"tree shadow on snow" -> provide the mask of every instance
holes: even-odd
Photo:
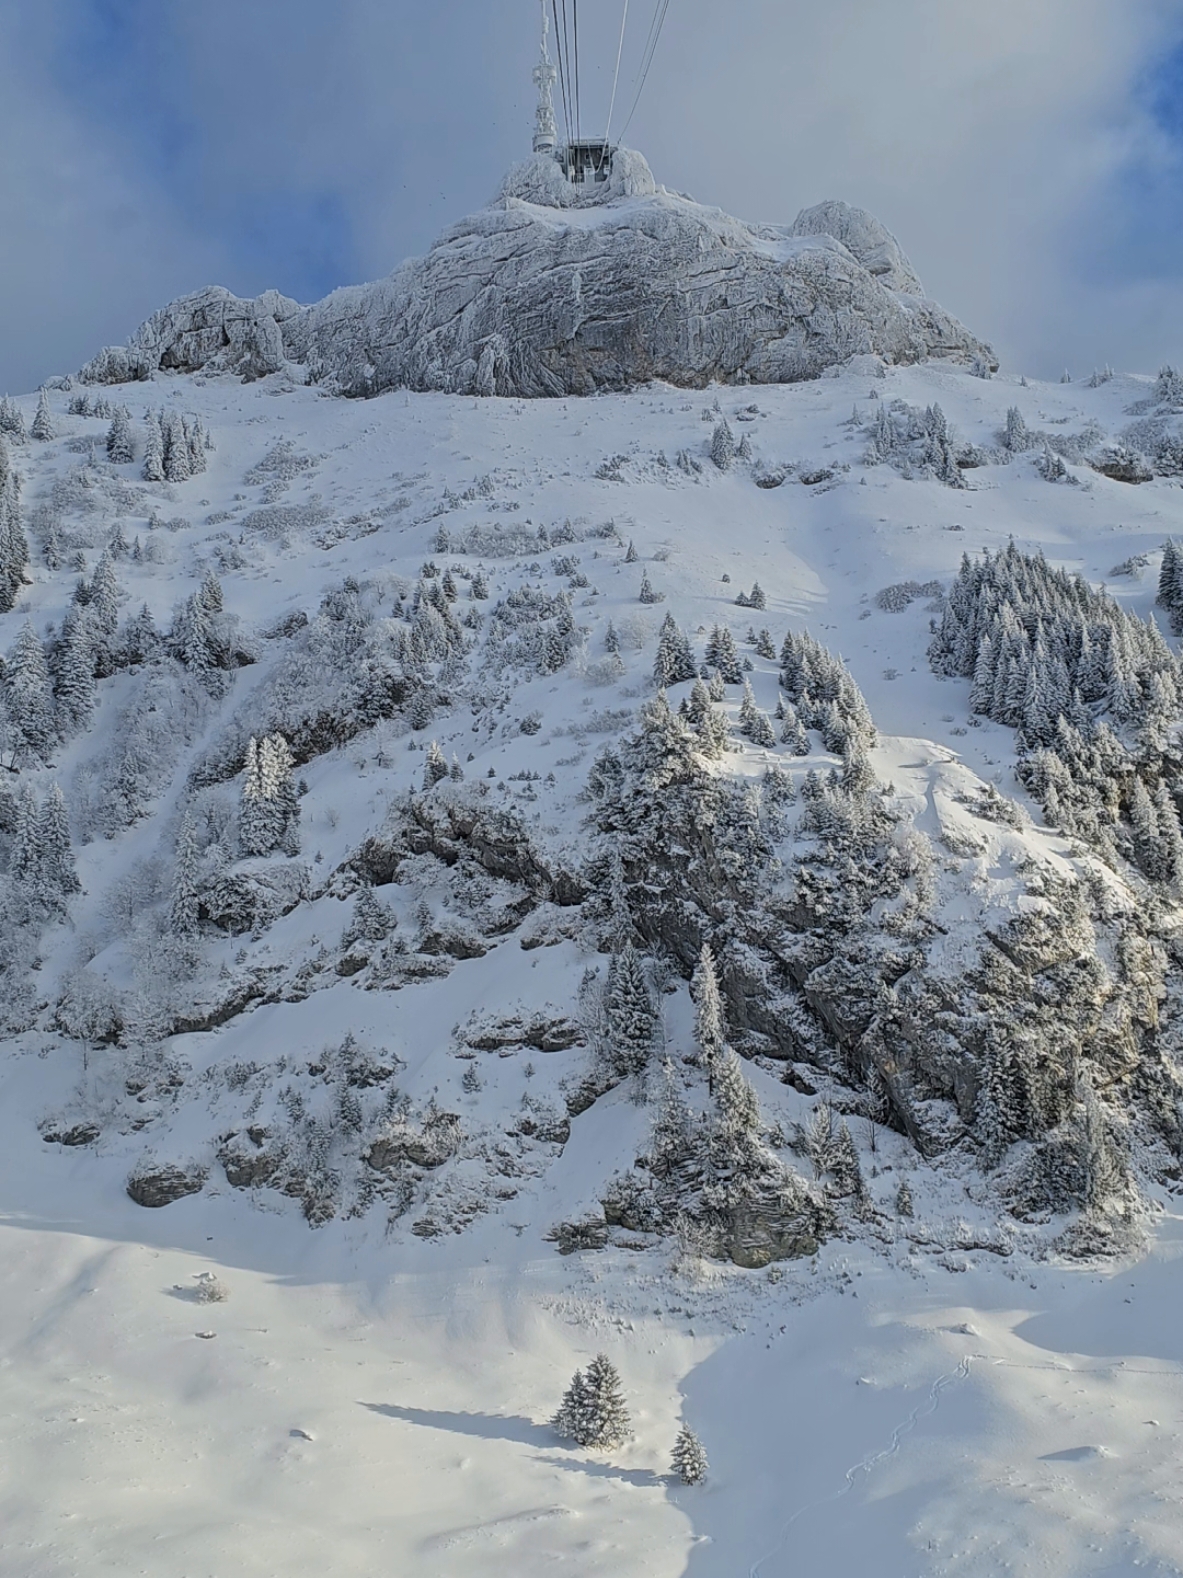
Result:
[[[619,1481],[641,1488],[668,1488],[671,1481],[668,1477],[647,1469],[628,1470],[611,1463],[585,1460],[573,1460],[552,1456],[546,1456],[537,1460],[545,1464],[569,1472]]]
[[[533,1446],[552,1446],[554,1442],[553,1432],[546,1426],[541,1426],[522,1416],[497,1416],[484,1414],[429,1410],[399,1405],[362,1402],[361,1407],[390,1418],[489,1440],[507,1440]]]

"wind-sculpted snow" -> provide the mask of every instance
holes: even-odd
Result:
[[[166,369],[223,368],[252,377],[275,371],[286,361],[303,364],[309,377],[347,395],[365,396],[396,387],[461,394],[541,397],[623,390],[654,379],[696,389],[712,382],[771,384],[810,379],[860,353],[907,365],[931,356],[996,366],[990,349],[930,300],[894,239],[870,214],[833,202],[805,211],[792,228],[749,225],[656,186],[641,155],[621,153],[612,180],[582,198],[559,177],[553,160],[534,159],[514,168],[493,204],[448,229],[428,253],[376,283],[341,290],[304,310],[274,292],[246,302],[216,288],[183,298],[148,320],[125,349],[107,349],[82,370],[85,381],[116,382]]]

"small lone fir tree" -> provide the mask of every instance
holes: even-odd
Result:
[[[683,1484],[689,1486],[700,1485],[705,1481],[709,1466],[707,1456],[701,1441],[688,1425],[683,1425],[675,1443],[671,1460],[671,1468]]]
[[[599,1450],[605,1450],[623,1443],[631,1432],[631,1421],[624,1400],[619,1374],[605,1354],[598,1354],[584,1371],[576,1372],[552,1421],[552,1426],[559,1434],[581,1446]]]

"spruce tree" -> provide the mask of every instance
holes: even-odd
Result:
[[[722,1002],[713,954],[709,944],[703,943],[692,982],[691,993],[695,1006],[694,1032],[701,1060],[708,1069],[712,1069],[725,1050],[726,1034]]]
[[[448,777],[448,764],[443,752],[437,742],[433,740],[429,747],[426,758],[423,779],[423,791],[429,790],[437,783]]]
[[[601,1353],[592,1360],[583,1375],[581,1409],[575,1439],[579,1445],[597,1450],[605,1450],[621,1445],[631,1433],[631,1422],[624,1398],[619,1373],[606,1355]]]
[[[175,412],[166,412],[162,424],[164,477],[166,481],[176,483],[188,480],[191,475],[188,441],[182,420]]]
[[[57,725],[63,739],[88,728],[93,716],[96,698],[94,641],[88,610],[71,603],[64,617],[55,670],[53,691],[56,703]]]
[[[651,1054],[656,1024],[656,1016],[641,962],[631,943],[627,942],[614,957],[606,985],[605,1008],[607,1027],[607,1055],[614,1070],[621,1075],[638,1073],[645,1067]]]
[[[81,890],[71,845],[68,817],[62,790],[55,784],[50,787],[40,812],[37,835],[38,856],[37,895],[44,908],[51,914],[64,914],[68,898]]]
[[[31,624],[25,621],[9,654],[5,676],[6,696],[15,752],[18,759],[36,763],[47,763],[56,734],[49,672],[44,649]]]
[[[198,856],[196,829],[190,814],[186,813],[182,821],[178,836],[170,893],[169,914],[169,928],[173,935],[184,938],[194,936],[199,931]]]
[[[551,1422],[553,1428],[562,1438],[574,1440],[582,1444],[586,1428],[586,1411],[587,1395],[583,1371],[577,1370],[574,1375]]]
[[[676,1440],[671,1459],[671,1469],[685,1486],[696,1486],[705,1482],[709,1466],[705,1449],[694,1431],[687,1425],[683,1425]]]
[[[733,432],[724,417],[716,425],[713,432],[710,452],[712,461],[719,470],[725,472],[729,471],[735,459],[736,447]]]
[[[663,595],[655,591],[649,579],[647,571],[643,571],[639,599],[641,603],[650,605],[660,603],[663,599]]]
[[[127,464],[134,461],[134,445],[130,422],[130,414],[125,407],[117,407],[107,433],[106,448],[109,461],[114,464]]]
[[[161,482],[165,481],[163,436],[160,420],[156,413],[149,411],[146,416],[145,445],[143,468],[143,479],[149,482]]]
[[[38,405],[31,429],[31,436],[37,441],[51,441],[55,436],[55,429],[49,405],[47,391],[42,389],[39,395]]]

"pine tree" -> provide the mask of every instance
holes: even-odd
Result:
[[[663,594],[658,594],[653,588],[650,582],[647,571],[643,571],[639,599],[641,603],[650,605],[660,603],[663,599]]]
[[[639,558],[634,541],[630,540],[625,557],[625,564],[631,564],[637,562]]]
[[[0,612],[10,612],[25,582],[29,556],[28,542],[21,523],[20,493],[20,480],[12,466],[4,441],[0,437]]]
[[[712,438],[710,452],[712,461],[719,470],[725,472],[729,471],[734,462],[736,451],[734,436],[730,427],[725,418],[722,418],[715,427]]]
[[[26,781],[21,786],[16,798],[13,835],[9,861],[9,879],[27,898],[31,898],[39,863],[39,811],[31,785]]]
[[[676,1440],[671,1459],[671,1468],[684,1486],[696,1486],[705,1482],[709,1466],[705,1449],[694,1431],[687,1425],[683,1425]]]
[[[94,643],[89,611],[71,603],[64,617],[55,670],[53,691],[56,703],[57,725],[63,739],[88,728],[92,719],[96,700]]]
[[[167,412],[162,421],[164,479],[169,482],[178,483],[189,479],[191,475],[188,441],[181,418],[174,412]]]
[[[146,416],[146,428],[143,479],[149,482],[161,482],[165,481],[163,436],[160,420],[156,413],[149,411]]]
[[[562,1438],[574,1440],[582,1444],[586,1428],[587,1394],[585,1379],[582,1371],[577,1369],[551,1422],[553,1428]]]
[[[27,436],[23,414],[15,403],[6,395],[0,402],[0,434],[6,434],[18,443],[23,443]]]
[[[249,856],[263,856],[280,849],[289,856],[298,852],[299,803],[292,777],[292,759],[289,747],[282,735],[276,734],[259,740],[251,739],[247,749],[241,805],[239,837],[242,854]]]
[[[904,1218],[912,1218],[914,1214],[914,1207],[912,1193],[908,1182],[905,1177],[900,1183],[896,1195],[896,1210],[898,1215]]]
[[[660,630],[654,668],[654,680],[660,688],[696,679],[697,668],[689,639],[677,624],[671,614],[667,614]]]
[[[700,1059],[709,1070],[713,1068],[725,1049],[726,1033],[722,1001],[713,954],[709,944],[703,943],[692,982],[691,993],[695,1006],[694,1032]]]
[[[472,580],[470,588],[470,595],[473,600],[486,600],[491,596],[484,570],[478,569]]]
[[[618,655],[620,650],[620,638],[611,619],[605,632],[604,643],[605,650],[612,655]]]
[[[127,464],[134,461],[134,445],[130,422],[130,414],[125,407],[117,407],[107,434],[106,448],[109,461],[114,464]]]
[[[56,734],[49,672],[44,649],[31,624],[25,622],[9,654],[5,678],[8,709],[16,757],[27,761],[47,763]]]
[[[82,890],[78,879],[71,844],[68,818],[63,793],[55,783],[48,791],[39,816],[37,833],[38,871],[37,889],[40,902],[49,913],[64,915],[68,898]]]
[[[774,661],[776,657],[776,651],[770,633],[766,628],[762,628],[757,635],[755,643],[755,649],[758,655],[765,659]]]
[[[721,1134],[731,1142],[756,1138],[760,1127],[759,1105],[754,1090],[744,1074],[740,1059],[731,1047],[724,1047],[722,1052],[713,1062],[711,1083]]]
[[[139,611],[125,626],[120,643],[121,662],[129,665],[142,664],[151,660],[159,651],[161,639],[148,605],[144,603]]]
[[[224,609],[224,599],[222,586],[215,572],[211,568],[206,570],[198,595],[205,610],[210,616],[222,613]]]
[[[717,670],[726,684],[743,684],[743,675],[734,638],[728,626],[714,626],[707,642],[705,655],[707,665]]]
[[[196,935],[199,929],[198,854],[196,829],[191,816],[186,812],[179,831],[170,893],[169,928],[173,935],[184,938]]]
[[[607,1026],[607,1055],[612,1068],[620,1075],[636,1074],[645,1067],[651,1054],[656,1024],[656,1016],[641,962],[630,942],[626,943],[613,957],[605,992],[605,1010]]]
[[[757,580],[753,585],[752,591],[748,596],[747,607],[760,611],[766,610],[767,604],[766,595]]]
[[[194,418],[191,424],[185,424],[184,429],[187,448],[187,456],[190,475],[199,475],[207,470],[205,436],[199,419]]]
[[[631,1433],[631,1421],[624,1399],[619,1373],[605,1354],[599,1354],[591,1361],[583,1375],[573,1437],[579,1445],[597,1450],[605,1450],[621,1445]]]
[[[55,436],[55,430],[49,405],[47,391],[42,389],[39,395],[38,405],[31,429],[31,434],[34,439],[40,441],[51,441]]]
[[[435,784],[448,777],[448,766],[446,758],[437,742],[433,740],[428,750],[424,769],[423,782],[424,791],[430,790]]]

